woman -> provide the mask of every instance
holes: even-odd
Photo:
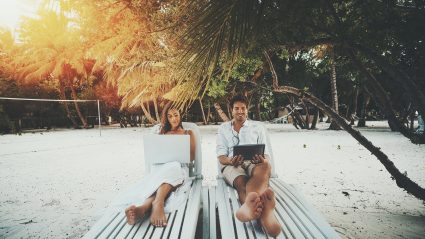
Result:
[[[152,171],[166,173],[168,169],[171,174],[175,174],[176,168],[182,171],[180,178],[175,178],[171,181],[163,182],[158,188],[155,193],[145,200],[141,206],[132,205],[125,210],[127,221],[131,226],[136,223],[137,219],[141,218],[151,210],[150,223],[157,227],[165,227],[167,223],[164,208],[165,201],[172,191],[173,191],[182,184],[184,180],[188,178],[188,168],[185,166],[181,167],[179,163],[171,162],[160,166],[163,170],[158,168]],[[190,159],[192,163],[195,156],[195,148],[196,144],[194,135],[192,131],[183,129],[182,125],[180,112],[170,104],[167,104],[162,113],[160,134],[170,135],[175,134],[183,135],[185,134],[190,135]]]

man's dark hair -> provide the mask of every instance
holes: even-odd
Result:
[[[248,100],[244,95],[238,94],[239,95],[235,95],[230,101],[230,108],[233,108],[233,106],[235,102],[239,102],[244,103],[248,108]]]

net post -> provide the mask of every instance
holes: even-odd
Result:
[[[98,117],[99,129],[99,133],[101,137],[101,125],[100,110],[100,105],[99,100],[97,100],[98,113]]]

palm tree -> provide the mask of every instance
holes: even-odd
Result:
[[[58,88],[60,99],[66,100],[66,88],[71,89],[71,95],[74,100],[77,100],[76,88],[86,80],[88,80],[91,72],[89,61],[84,57],[85,55],[83,44],[80,39],[77,29],[72,29],[70,20],[63,15],[52,11],[40,11],[38,19],[25,18],[19,30],[23,50],[20,55],[15,58],[14,63],[17,67],[17,77],[25,84],[33,84],[45,81],[54,81]],[[79,117],[84,127],[88,127],[85,117],[82,114],[77,102],[73,102]],[[67,103],[62,102],[67,112],[68,117],[73,123],[75,128],[77,125],[70,113]]]

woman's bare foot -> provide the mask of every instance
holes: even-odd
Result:
[[[269,236],[276,237],[281,231],[281,227],[277,220],[277,219],[274,214],[275,205],[276,205],[275,195],[273,191],[269,188],[267,188],[260,196],[261,200],[263,204],[263,212],[260,218],[260,222],[264,227]]]
[[[125,212],[128,224],[133,225],[136,223],[137,219],[142,218],[144,215],[146,211],[146,209],[143,205],[139,207],[137,207],[133,205],[132,205],[126,209]]]
[[[152,205],[152,211],[150,220],[152,225],[156,226],[157,227],[164,227],[167,225],[167,221],[164,210],[164,202],[153,202]]]
[[[263,206],[259,195],[255,192],[251,192],[247,194],[245,201],[245,203],[237,210],[236,215],[237,219],[242,222],[246,222],[251,220],[258,219],[261,215],[263,209],[262,208]]]

